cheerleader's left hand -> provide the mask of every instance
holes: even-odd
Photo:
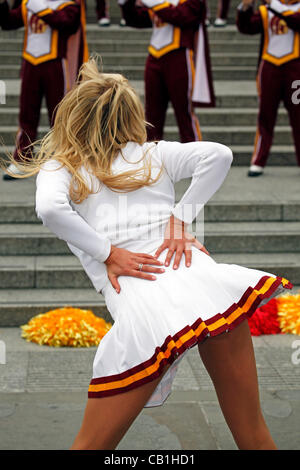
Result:
[[[191,234],[187,230],[185,225],[183,221],[177,219],[172,215],[166,228],[164,241],[157,250],[154,256],[158,258],[161,253],[168,248],[168,252],[165,261],[165,266],[169,266],[169,265],[174,254],[175,256],[173,267],[175,269],[177,269],[180,263],[183,253],[185,256],[185,264],[188,268],[191,264],[192,253],[191,246],[194,245],[200,250],[209,255],[209,253],[205,247]]]

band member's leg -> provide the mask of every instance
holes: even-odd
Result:
[[[220,18],[225,20],[227,19],[230,5],[230,0],[219,0],[218,3],[217,19],[218,18]]]
[[[257,83],[259,102],[259,110],[257,122],[257,128],[254,149],[251,161],[251,165],[256,165],[262,167],[266,165],[272,143],[275,124],[280,101],[283,97],[282,88],[282,76],[280,68],[266,61],[262,61],[259,67],[257,78]]]
[[[109,16],[109,9],[107,0],[96,0],[96,11],[98,20],[99,20],[103,18],[108,18]]]
[[[173,106],[180,133],[181,142],[189,142],[202,140],[202,136],[199,123],[194,111],[192,104],[192,96],[195,72],[194,69],[194,65],[193,52],[188,49],[180,49],[167,54],[167,59],[164,64],[164,71],[171,101]]]
[[[161,67],[161,64],[164,58],[156,59],[149,55],[145,67],[145,107],[146,121],[153,125],[147,127],[147,135],[148,141],[159,140],[163,139],[163,132],[168,104],[169,98],[168,90],[165,83]]]
[[[284,67],[284,103],[287,110],[289,114],[289,118],[293,134],[294,141],[298,166],[300,166],[300,89],[300,60],[298,59],[287,63]]]
[[[54,122],[56,111],[58,105],[70,87],[70,80],[68,76],[68,70],[66,64],[66,59],[57,59],[43,64],[43,81],[44,85],[46,102],[48,111],[48,116],[50,125],[52,126]]]
[[[19,152],[28,158],[32,158],[33,154],[31,148],[26,148],[29,146],[36,140],[40,116],[40,112],[43,93],[42,83],[40,73],[40,65],[35,66],[26,61],[23,61],[21,76],[21,89],[20,100],[19,123],[19,128],[16,139],[16,148],[14,154],[14,158],[16,161],[20,161]]]

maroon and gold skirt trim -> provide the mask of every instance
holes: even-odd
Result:
[[[161,346],[157,346],[152,357],[146,361],[122,373],[104,377],[94,378],[91,380],[88,391],[88,398],[100,398],[126,392],[158,378],[163,372],[166,365],[170,365],[182,354],[188,349],[207,338],[215,336],[224,332],[228,332],[236,327],[244,320],[250,317],[262,301],[272,296],[280,285],[286,289],[290,289],[294,286],[287,279],[280,277],[263,276],[254,288],[250,287],[246,290],[238,302],[231,305],[225,312],[217,314],[207,320],[203,321],[200,316],[192,325],[186,326],[174,335],[166,337],[165,341]]]

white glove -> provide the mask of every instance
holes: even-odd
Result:
[[[118,4],[120,5],[124,5],[127,1],[128,0],[118,0]]]
[[[49,6],[47,0],[29,0],[27,3],[27,9],[33,13],[38,13],[49,8]]]

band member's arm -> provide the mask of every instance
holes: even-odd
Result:
[[[270,0],[272,1],[268,1],[269,5],[268,9],[274,13],[275,15],[284,20],[289,28],[295,31],[300,31],[300,2],[298,11],[292,11],[289,7],[289,5],[285,5],[283,4],[277,0]]]
[[[13,10],[10,10],[8,4],[6,0],[0,0],[0,26],[1,26],[3,30],[10,30],[19,28],[24,26],[24,24],[22,16],[21,7],[19,7]]]
[[[153,26],[151,18],[149,14],[148,8],[142,6],[136,5],[135,0],[118,0],[119,5],[122,9],[123,17],[125,20],[127,25],[132,27],[139,28],[148,28]]]
[[[142,0],[144,5],[146,6],[156,15],[164,22],[169,23],[175,26],[179,27],[198,26],[205,16],[206,12],[205,3],[201,0],[187,0],[175,6],[168,2],[163,0]]]
[[[36,200],[35,210],[38,218],[40,218],[45,226],[49,228],[59,238],[76,247],[90,256],[100,262],[104,262],[110,254],[111,246],[111,242],[106,236],[99,233],[82,218],[72,207],[70,203],[69,191],[70,183],[72,177],[69,171],[56,160],[50,160],[43,164],[36,178]]]
[[[57,10],[53,10],[48,7],[48,3],[44,0],[29,0],[27,4],[28,10],[35,14],[51,27],[51,28],[59,30],[67,34],[72,34],[76,32],[80,24],[80,6],[72,1],[68,1],[60,6]]]
[[[253,0],[245,0],[238,6],[237,13],[236,23],[239,31],[244,34],[249,34],[251,35],[261,33],[263,32],[263,25],[260,13],[254,11],[253,4]]]

